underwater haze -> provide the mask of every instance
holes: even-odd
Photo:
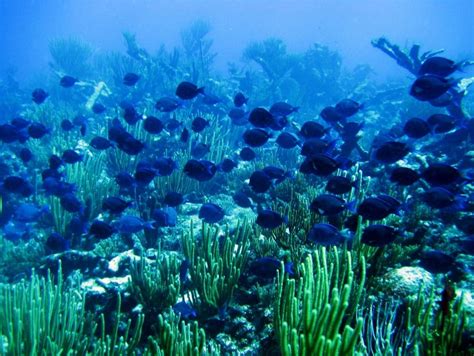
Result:
[[[2,0],[0,4],[0,37],[5,55],[0,57],[0,69],[17,68],[23,77],[29,76],[37,70],[44,69],[49,60],[48,43],[53,39],[66,36],[78,37],[90,43],[99,51],[120,50],[122,46],[121,32],[132,31],[149,51],[154,52],[162,45],[172,48],[180,41],[180,31],[198,18],[209,22],[216,52],[216,69],[226,72],[228,63],[240,60],[242,51],[248,43],[271,37],[281,38],[291,51],[302,51],[315,42],[327,45],[341,53],[345,65],[351,67],[362,63],[371,65],[381,77],[400,75],[393,63],[385,63],[381,54],[373,51],[370,45],[372,39],[382,34],[401,44],[419,42],[432,49],[442,49],[459,60],[472,57],[474,50],[474,25],[471,20],[474,13],[474,3],[469,0],[439,1],[433,0],[390,0],[386,1],[370,0],[315,0],[293,1],[289,0],[229,1],[212,0],[206,1],[179,0],[175,1],[145,0],[86,0],[82,1],[62,0],[28,0],[16,1]]]
[[[470,0],[161,1],[145,0],[36,0],[0,1],[0,301],[0,355],[474,355],[474,29],[474,2]]]

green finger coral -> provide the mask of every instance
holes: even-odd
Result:
[[[200,240],[195,240],[193,227],[191,226],[188,234],[184,234],[182,238],[182,243],[186,259],[189,260],[191,281],[195,294],[197,293],[197,299],[207,307],[216,308],[224,307],[230,300],[232,296],[243,268],[247,260],[249,252],[249,243],[250,227],[245,221],[234,230],[231,234],[228,228],[223,237],[219,237],[219,230],[203,223]]]
[[[359,303],[365,280],[365,261],[361,260],[362,271],[357,279],[352,269],[351,254],[347,251],[340,262],[337,248],[329,255],[324,248],[308,256],[302,265],[300,278],[296,280],[280,273],[277,274],[276,295],[274,306],[274,326],[282,355],[353,355],[357,353],[357,345],[360,339],[363,320],[358,318],[352,322],[352,312]]]

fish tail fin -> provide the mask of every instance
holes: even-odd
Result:
[[[291,277],[293,277],[295,274],[294,270],[294,266],[293,262],[286,262],[284,265],[284,271]]]
[[[465,211],[468,206],[468,197],[459,195],[457,196],[456,197],[454,203],[452,207],[453,207],[455,211]]]
[[[400,216],[411,211],[413,209],[415,201],[413,198],[409,198],[409,199],[398,207],[394,213],[395,215]]]
[[[152,230],[156,229],[155,223],[156,223],[155,221],[151,220],[150,221],[146,221],[144,224],[144,229],[148,230]]]
[[[346,170],[352,167],[353,163],[351,160],[346,157],[340,156],[339,155],[336,159],[336,160],[338,163],[340,169],[345,170]]]
[[[351,213],[355,214],[357,210],[357,200],[355,199],[351,201],[352,202],[347,203],[346,207]]]
[[[50,212],[50,208],[49,205],[46,204],[42,206],[40,210],[42,214],[43,213],[48,213]]]

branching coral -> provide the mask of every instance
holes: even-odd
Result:
[[[78,195],[84,202],[88,200],[90,201],[90,218],[94,218],[98,216],[101,211],[102,203],[103,199],[115,193],[117,189],[115,182],[106,174],[105,155],[101,153],[93,156],[94,157],[87,156],[83,162],[72,165],[68,165],[66,168],[66,175],[69,181],[77,186]]]
[[[393,301],[389,302],[385,302],[371,303],[367,309],[361,309],[360,313],[364,320],[361,343],[362,347],[365,349],[365,353],[371,355],[378,355],[389,356],[397,354],[402,351],[402,347],[398,348],[395,339],[396,338],[395,331],[396,315],[399,304]],[[410,334],[406,328],[402,342],[407,349],[410,347]]]
[[[342,59],[339,53],[330,49],[329,47],[316,43],[302,55],[301,59],[292,71],[292,76],[300,85],[301,96],[300,103],[312,107],[323,99],[328,98],[324,101],[329,102],[330,98],[336,96],[342,96],[344,87],[339,84],[342,72]],[[329,97],[328,93],[331,93]]]
[[[134,262],[132,265],[130,279],[130,291],[134,296],[143,306],[147,314],[156,315],[160,313],[166,308],[170,307],[176,303],[178,299],[180,290],[179,267],[179,263],[175,256],[167,256],[159,260],[157,255],[157,260],[156,264],[152,265],[146,262],[146,258],[142,256],[139,261]]]
[[[199,303],[202,310],[211,309],[215,311],[219,308],[225,307],[230,301],[239,278],[248,257],[249,251],[249,236],[251,231],[249,225],[245,222],[235,228],[233,234],[227,229],[223,237],[219,237],[219,230],[203,223],[201,230],[201,239],[196,241],[194,237],[194,230],[192,224],[188,233],[183,235],[182,240],[182,244],[185,256],[190,265],[190,272],[192,287],[197,294],[194,301]]]
[[[417,295],[409,299],[407,303],[402,303],[398,301],[371,303],[366,310],[361,308],[358,312],[362,317],[365,313],[362,342],[364,353],[374,355],[434,355],[463,354],[463,350],[472,355],[461,347],[462,338],[467,324],[467,320],[462,301],[462,297],[455,298],[454,293],[449,299],[442,299],[438,307],[433,289],[427,298],[423,286]]]
[[[212,28],[207,21],[197,20],[189,27],[181,32],[181,41],[186,57],[189,61],[189,73],[191,74],[191,78],[194,82],[201,81],[208,78],[212,64],[217,54],[210,51],[214,42],[206,37]]]
[[[360,262],[362,269],[360,276],[355,276],[350,253],[346,252],[341,262],[336,248],[329,255],[324,248],[306,258],[302,266],[301,276],[297,281],[281,273],[277,273],[276,290],[276,295],[274,307],[274,327],[281,351],[283,355],[356,355],[356,347],[361,335],[363,321],[360,317],[353,321],[351,316],[358,305],[363,291],[365,278],[365,263],[363,258]]]
[[[383,37],[372,40],[372,45],[376,48],[378,48],[397,62],[397,64],[409,71],[413,75],[418,76],[418,72],[421,65],[425,60],[444,52],[444,49],[435,51],[428,51],[420,54],[420,45],[416,44],[412,45],[409,51],[402,50],[398,45],[392,43],[387,39]],[[474,83],[474,78],[466,78],[458,82],[457,89],[457,94],[453,96],[453,100],[446,108],[453,116],[466,118],[470,117],[468,113],[463,110],[462,105],[462,101],[467,91],[468,87]],[[474,61],[465,61],[464,65],[470,65],[474,64]]]
[[[199,327],[197,321],[187,324],[183,321],[179,321],[179,316],[170,311],[169,317],[165,318],[163,315],[159,315],[159,334],[157,338],[149,337],[150,348],[147,350],[146,355],[157,355],[161,356],[170,355],[184,356],[199,355],[210,355],[217,351],[210,348],[206,343],[206,338],[205,331]]]
[[[420,354],[433,355],[444,355],[461,353],[462,349],[462,339],[467,323],[466,313],[463,307],[462,296],[456,298],[454,290],[448,291],[445,287],[444,293],[453,294],[448,297],[444,295],[437,306],[434,289],[427,300],[421,289],[416,298],[409,302],[406,313],[407,313],[408,322],[415,328],[414,347]]]
[[[84,77],[89,71],[90,59],[93,53],[93,50],[91,46],[85,42],[76,38],[58,39],[52,40],[49,44],[49,49],[54,62],[52,64],[54,68],[67,74],[79,77]]]
[[[300,195],[296,193],[291,193],[292,196],[289,204],[285,204],[281,202],[275,202],[272,206],[272,210],[277,212],[281,215],[287,217],[288,223],[272,230],[269,237],[276,242],[280,249],[289,253],[290,260],[295,264],[296,272],[307,251],[306,244],[306,237],[311,227],[315,222],[315,214],[308,210],[309,202],[304,195]]]
[[[0,258],[0,282],[6,282],[20,274],[27,272],[33,267],[38,267],[41,262],[42,257],[45,255],[45,237],[36,236],[28,241],[12,242],[0,236],[0,251],[2,251]]]
[[[11,355],[47,355],[60,354],[66,350],[84,355],[92,340],[86,336],[85,330],[86,316],[84,306],[85,301],[84,296],[75,290],[70,291],[64,290],[61,273],[59,273],[58,283],[54,284],[51,274],[48,274],[46,279],[33,274],[31,281],[24,280],[17,284],[0,286],[0,332],[0,353]]]
[[[283,75],[290,69],[290,63],[287,51],[286,46],[281,39],[274,38],[270,38],[260,42],[255,42],[248,45],[244,51],[243,56],[245,59],[255,61],[263,70],[269,79],[274,80]]]
[[[429,51],[425,52],[420,55],[420,45],[414,44],[408,52],[403,50],[398,46],[392,43],[387,39],[383,37],[376,39],[372,40],[371,42],[374,47],[379,49],[392,58],[401,66],[411,72],[412,74],[417,75],[419,68],[424,60],[431,57],[435,56],[441,53],[445,50]]]
[[[253,94],[255,102],[268,102],[282,100],[282,94],[280,90],[280,84],[290,77],[290,72],[297,59],[293,56],[290,56],[287,52],[286,46],[281,39],[273,38],[268,39],[260,42],[255,42],[248,45],[244,51],[243,58],[249,61],[256,63],[263,71],[264,77],[258,78],[258,86],[267,88],[264,90],[259,90]],[[253,80],[257,85],[255,78]]]
[[[106,327],[105,318],[101,314],[101,332],[96,339],[94,335],[98,325],[85,310],[86,295],[76,288],[66,289],[63,282],[61,267],[59,268],[56,284],[51,273],[45,278],[33,273],[31,280],[25,280],[13,285],[0,285],[0,319],[5,322],[0,323],[0,354],[8,355],[114,355],[135,354],[140,340],[144,317],[141,313],[132,329],[132,320],[128,319],[124,333],[119,333],[119,327],[121,323],[121,298],[119,294],[116,318],[110,335],[105,332]]]
[[[93,355],[100,356],[110,356],[133,355],[141,354],[138,348],[140,342],[144,320],[144,314],[139,314],[133,329],[131,319],[127,319],[125,330],[123,335],[119,335],[119,327],[121,323],[121,298],[119,293],[118,298],[116,320],[113,327],[112,334],[106,334],[105,328],[107,327],[103,313],[101,316],[101,332],[100,337],[94,345],[94,350]]]
[[[123,32],[123,36],[127,49],[127,54],[133,58],[137,60],[141,60],[142,61],[147,59],[149,55],[148,54],[146,50],[138,45],[135,34],[128,32]]]

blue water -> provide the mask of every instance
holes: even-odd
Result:
[[[474,2],[469,0],[251,1],[0,0],[0,247],[0,354],[99,354],[112,351],[105,341],[115,334],[128,339],[127,345],[115,338],[115,354],[178,354],[186,332],[195,335],[187,354],[287,355],[294,354],[473,354],[472,321],[474,205],[474,100],[471,92],[474,81]],[[348,302],[330,305],[328,315],[341,315],[341,319],[325,320],[322,307],[336,296]],[[343,342],[335,352],[311,342],[324,338]],[[31,322],[31,313],[50,314],[49,304],[62,312]],[[306,310],[319,331],[309,330],[302,315]],[[164,342],[165,324],[173,326],[174,340]],[[85,326],[81,330],[68,321],[69,313]],[[77,336],[69,343],[60,337],[61,331]],[[292,283],[308,288],[300,294],[291,289]],[[199,346],[192,343],[205,335]]]

